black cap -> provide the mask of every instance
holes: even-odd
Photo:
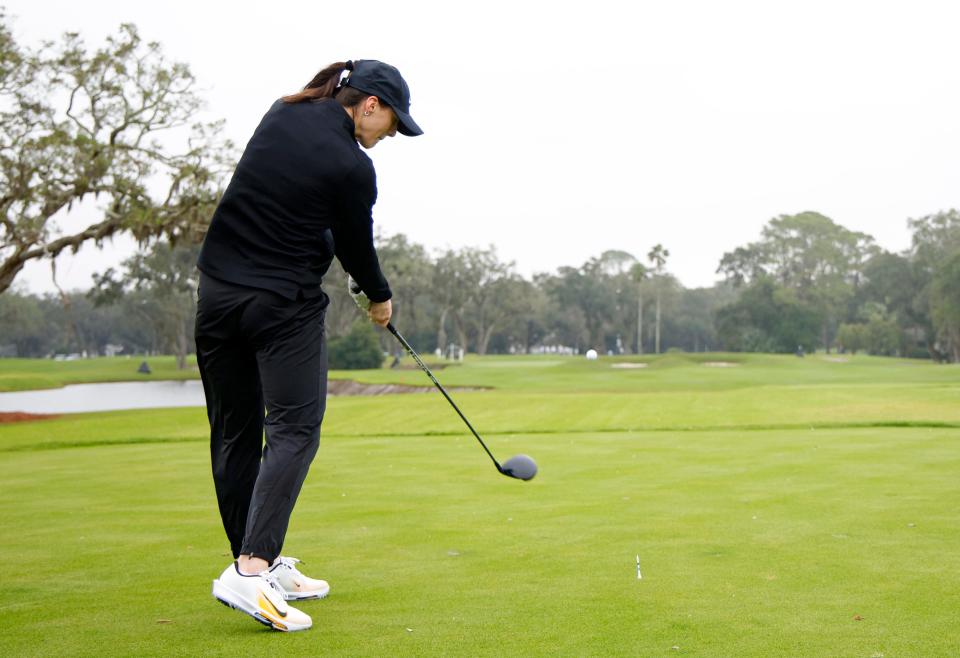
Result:
[[[352,63],[352,72],[341,81],[341,86],[348,86],[377,97],[392,109],[398,118],[398,133],[409,136],[416,136],[424,133],[409,114],[410,98],[409,87],[396,67],[376,60],[357,60],[348,64],[348,71]]]

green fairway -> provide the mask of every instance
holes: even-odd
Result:
[[[175,357],[162,356],[158,357],[122,357],[83,359],[71,361],[57,361],[50,359],[0,359],[0,392],[55,388],[69,384],[126,381],[199,379],[195,357],[190,357],[187,370],[177,370]],[[137,373],[138,368],[143,361],[147,362],[152,372],[148,375]]]
[[[285,551],[306,560],[304,571],[331,581],[331,598],[299,605],[315,619],[312,631],[279,635],[213,602],[209,583],[229,561],[209,474],[204,410],[186,409],[85,414],[0,426],[0,469],[6,494],[0,499],[1,555],[7,562],[0,597],[0,656],[60,655],[629,656],[953,656],[960,651],[960,367],[891,359],[672,354],[645,360],[646,368],[612,368],[620,359],[478,357],[437,372],[444,385],[494,387],[453,396],[501,460],[522,451],[536,458],[541,473],[529,484],[503,478],[439,394],[330,399],[319,453],[293,517]],[[425,383],[419,370],[360,372],[363,381]],[[68,381],[51,369],[49,380]]]

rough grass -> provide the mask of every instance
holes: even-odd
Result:
[[[497,390],[455,396],[501,460],[521,451],[535,456],[541,472],[530,484],[501,478],[439,395],[331,399],[321,448],[292,521],[286,549],[333,584],[329,600],[301,604],[316,622],[310,632],[283,636],[213,602],[209,583],[229,560],[214,502],[202,409],[185,409],[91,414],[0,426],[1,526],[0,555],[8,566],[0,590],[0,655],[315,655],[944,656],[960,654],[960,487],[960,383],[957,369],[871,358],[839,363],[791,358],[745,357],[736,368],[708,368],[670,354],[642,370],[612,370],[607,362],[477,359],[439,373],[444,384],[500,385]],[[396,379],[396,371],[364,373],[364,377]],[[636,578],[636,555],[640,556],[643,579]]]

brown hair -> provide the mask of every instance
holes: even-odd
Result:
[[[298,103],[331,98],[335,98],[345,107],[353,107],[371,95],[350,87],[338,87],[343,72],[354,68],[351,62],[335,62],[318,72],[302,91],[289,95],[284,96],[280,99],[286,103]]]

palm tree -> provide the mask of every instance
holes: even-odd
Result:
[[[637,284],[638,298],[637,323],[637,354],[643,354],[642,335],[643,307],[643,299],[642,295],[643,287],[643,282],[649,278],[650,270],[641,263],[637,262],[632,267],[630,271],[631,279]]]
[[[656,309],[655,332],[655,353],[660,354],[661,302],[661,289],[663,269],[667,258],[670,254],[661,244],[656,244],[650,251],[647,256],[648,260],[654,265],[655,278],[657,282],[656,289]]]

